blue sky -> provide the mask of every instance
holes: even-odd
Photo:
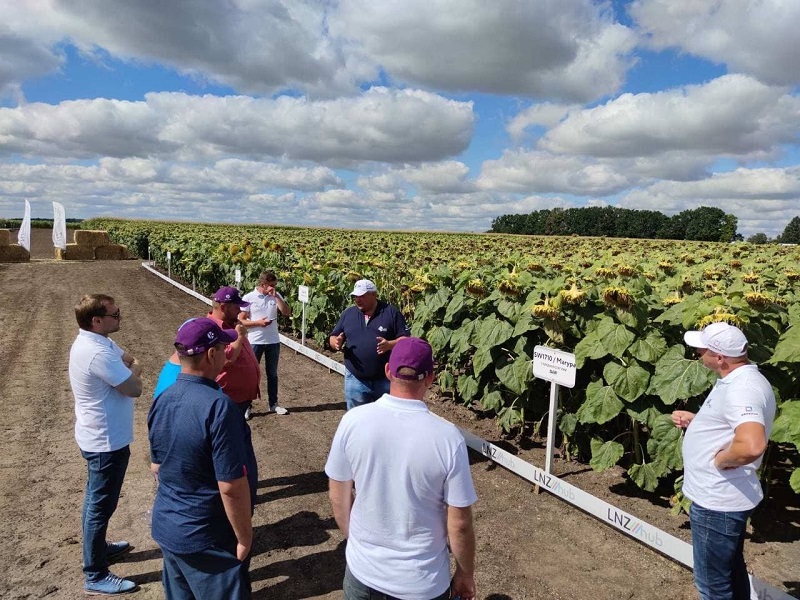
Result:
[[[369,228],[485,231],[497,215],[558,207],[605,205],[676,212],[701,205],[715,206],[737,216],[741,233],[777,235],[800,210],[800,95],[800,47],[795,41],[800,4],[774,0],[652,0],[601,2],[586,0],[403,0],[255,0],[156,2],[25,0],[0,9],[0,217],[21,217],[26,198],[35,216],[50,217],[52,200],[64,203],[68,217],[104,216]]]

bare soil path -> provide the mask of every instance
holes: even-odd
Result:
[[[52,253],[48,230],[34,230],[34,260],[28,264],[0,264],[0,397],[3,402],[0,425],[0,508],[5,531],[0,541],[0,598],[83,598],[80,559],[80,509],[85,481],[85,465],[73,440],[73,404],[67,373],[68,350],[77,332],[72,307],[83,293],[102,292],[114,296],[122,312],[121,330],[113,338],[143,363],[145,394],[137,401],[134,445],[119,507],[111,523],[110,537],[129,540],[136,547],[113,571],[141,584],[135,599],[162,599],[160,553],[149,533],[149,511],[155,491],[149,471],[146,418],[156,377],[170,352],[175,329],[187,318],[206,312],[206,305],[183,294],[141,268],[138,262],[59,262],[48,259]],[[486,600],[562,599],[579,600],[671,598],[675,600],[695,598],[690,572],[547,494],[534,495],[531,485],[477,455],[471,455],[472,470],[479,496],[477,506],[479,598]],[[341,583],[344,567],[344,542],[332,519],[322,471],[330,441],[344,410],[341,377],[283,347],[280,364],[280,396],[291,415],[264,414],[262,405],[251,421],[260,476],[252,571],[255,599],[342,598]],[[766,538],[747,542],[748,561],[758,575],[774,584],[797,592],[800,587],[800,519],[795,504],[776,514],[780,520]],[[579,465],[560,462],[557,467],[570,481],[687,540],[686,517],[671,518],[665,508],[631,494],[618,470],[595,475]],[[498,437],[491,423],[462,408],[434,400],[432,410],[490,440]],[[542,451],[538,446],[518,451],[525,460],[542,465]]]

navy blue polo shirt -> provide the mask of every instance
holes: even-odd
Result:
[[[247,475],[254,502],[258,475],[249,427],[241,411],[212,379],[180,373],[175,383],[156,397],[147,416],[152,462],[159,465],[159,481],[152,519],[152,536],[157,543],[173,553],[188,554],[202,551],[214,545],[226,548],[236,544],[236,537],[225,513],[218,485],[219,481],[232,481]]]
[[[356,306],[348,307],[342,314],[331,335],[336,336],[344,331],[346,338],[344,353],[345,367],[359,379],[368,380],[385,378],[384,366],[388,362],[390,353],[377,354],[377,338],[381,337],[389,341],[411,335],[405,319],[398,309],[384,301],[378,301],[374,314],[367,323],[361,310]]]

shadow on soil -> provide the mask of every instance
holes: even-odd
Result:
[[[319,404],[314,406],[296,407],[290,409],[290,413],[319,412],[335,410],[346,410],[346,404],[343,400],[342,402],[327,403]]]
[[[275,550],[286,550],[294,547],[319,545],[330,539],[329,530],[336,529],[336,524],[333,518],[323,519],[315,512],[307,511],[302,511],[272,524],[263,525],[254,529],[253,556]]]
[[[343,540],[335,549],[314,554],[295,559],[280,561],[251,571],[252,582],[281,578],[278,582],[253,593],[253,600],[270,600],[274,598],[285,600],[295,600],[323,595],[341,589],[345,566],[345,558],[344,553],[345,543]]]
[[[258,489],[275,487],[280,489],[271,490],[257,496],[256,501],[257,505],[267,502],[292,497],[325,492],[328,488],[328,479],[324,472],[320,471],[315,471],[291,476],[266,479],[259,482]]]

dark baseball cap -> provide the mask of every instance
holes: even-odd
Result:
[[[186,322],[178,330],[175,340],[175,346],[181,356],[193,356],[204,352],[220,343],[229,344],[237,340],[238,334],[233,330],[222,330],[214,320],[207,318],[197,318]]]
[[[214,294],[213,300],[219,303],[231,303],[236,304],[241,307],[246,307],[250,305],[250,303],[242,300],[239,290],[237,288],[230,286],[223,286]]]
[[[399,339],[391,351],[389,362],[389,369],[393,378],[404,380],[421,380],[434,371],[434,365],[431,345],[421,338],[409,337],[404,337]],[[400,369],[413,369],[414,374],[405,373],[399,374]]]

